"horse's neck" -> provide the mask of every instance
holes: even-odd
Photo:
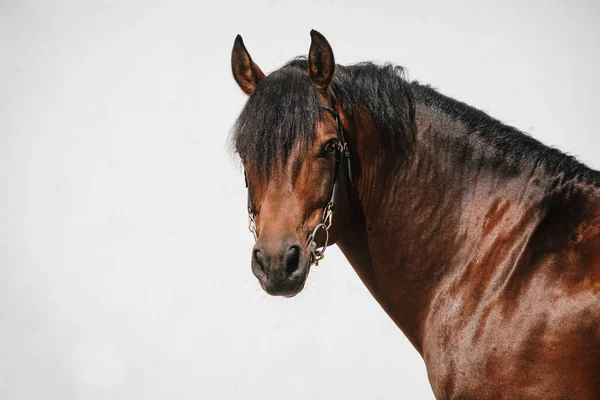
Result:
[[[508,172],[496,161],[487,157],[484,150],[475,148],[468,140],[466,127],[435,111],[417,105],[416,112],[417,135],[409,162],[402,165],[394,164],[394,154],[385,154],[375,162],[368,146],[358,144],[358,155],[361,173],[356,184],[358,202],[355,206],[351,227],[338,244],[370,291],[418,350],[422,351],[423,331],[431,301],[447,285],[464,275],[469,263],[479,255],[485,256],[485,249],[502,235],[507,253],[516,252],[542,217],[539,205],[547,194],[545,177],[516,167]],[[356,133],[374,139],[375,132],[366,130]],[[370,124],[364,122],[356,124],[367,129]]]

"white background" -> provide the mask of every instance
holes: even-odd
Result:
[[[245,189],[239,164],[227,152],[227,135],[246,98],[230,77],[230,52],[236,33],[241,33],[255,61],[267,72],[309,49],[311,28],[317,29],[330,40],[338,62],[391,61],[408,67],[410,77],[434,85],[444,93],[478,107],[545,142],[576,155],[592,167],[600,168],[600,133],[597,127],[600,101],[600,4],[596,1],[503,1],[491,6],[479,1],[402,2],[398,1],[188,1],[0,1],[0,399],[432,399],[422,360],[364,287],[336,248],[310,276],[306,289],[294,299],[271,298],[264,295],[250,271],[251,234],[246,230]]]

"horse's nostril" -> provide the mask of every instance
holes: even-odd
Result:
[[[297,270],[299,266],[299,262],[300,248],[297,246],[291,246],[286,252],[284,260],[285,260],[285,270],[288,276]]]
[[[260,250],[259,249],[255,249],[253,253],[253,256],[261,271],[266,274],[266,272],[264,262],[262,259],[262,254]]]

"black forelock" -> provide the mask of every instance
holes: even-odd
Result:
[[[287,65],[270,74],[260,83],[249,97],[233,128],[232,140],[236,151],[244,162],[252,165],[268,177],[278,163],[285,163],[294,148],[298,147],[302,150],[314,139],[317,121],[323,116],[320,98],[317,89],[306,72],[292,66]]]

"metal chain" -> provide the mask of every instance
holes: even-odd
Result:
[[[329,230],[332,224],[333,208],[333,204],[331,201],[325,208],[321,223],[318,224],[308,238],[309,247],[311,254],[311,265],[318,266],[319,261],[323,259],[328,245],[329,237]],[[325,240],[323,245],[319,248],[317,248],[316,235],[320,229],[324,230],[325,234]]]
[[[319,223],[315,228],[311,234],[308,239],[311,256],[311,261],[310,259],[311,265],[318,266],[319,261],[323,259],[325,254],[324,254],[328,244],[329,236],[328,229],[324,223]],[[319,229],[323,229],[325,233],[325,240],[324,245],[317,249],[317,245],[315,237]]]
[[[256,225],[256,217],[255,215],[252,211],[248,210],[248,230],[253,234],[255,242],[256,240],[257,242]]]
[[[329,230],[332,224],[333,210],[333,204],[329,202],[324,211],[324,215],[322,219],[323,222],[319,223],[308,237],[307,242],[311,255],[311,265],[318,266],[319,261],[323,259],[328,245],[329,237]],[[248,230],[253,234],[255,241],[257,240],[256,227],[256,217],[254,213],[249,210],[248,213]],[[324,243],[321,247],[317,248],[316,237],[317,233],[321,228],[325,233],[325,239]]]

